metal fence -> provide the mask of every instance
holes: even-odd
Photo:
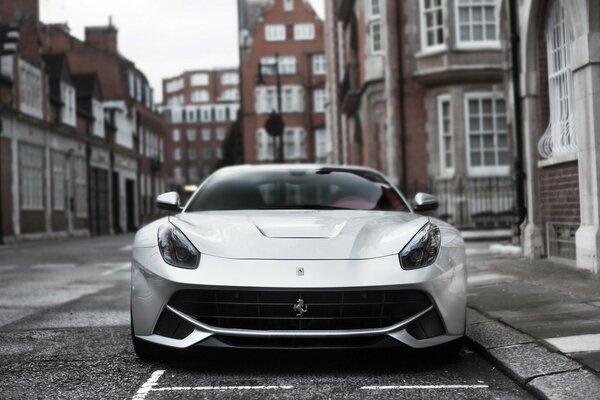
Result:
[[[433,183],[431,192],[439,199],[439,207],[436,213],[436,217],[448,222],[461,229],[496,229],[511,228],[515,222],[515,183],[513,177],[486,177],[484,178],[459,178],[452,180],[440,180]]]

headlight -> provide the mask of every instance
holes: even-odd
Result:
[[[430,265],[435,262],[441,246],[441,236],[440,229],[435,225],[431,223],[427,223],[411,240],[403,249],[399,254],[399,257],[402,268],[408,270],[422,268]]]
[[[160,227],[158,231],[158,244],[163,260],[167,263],[175,267],[189,269],[193,269],[197,268],[200,258],[200,253],[180,230],[171,224],[169,223]]]

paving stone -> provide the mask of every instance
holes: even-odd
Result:
[[[511,345],[535,342],[533,338],[496,321],[488,320],[488,322],[483,322],[467,326],[466,335],[472,340],[484,348],[488,349]]]
[[[490,354],[501,364],[519,381],[523,383],[532,378],[537,376],[569,371],[579,369],[580,365],[576,362],[561,354],[552,352],[544,347],[537,344],[525,344],[488,350]]]
[[[553,375],[538,377],[529,382],[527,386],[543,398],[551,400],[564,400],[587,399],[600,399],[600,378],[588,371],[584,370],[576,370],[578,371],[567,372]]]
[[[467,324],[475,324],[489,321],[489,318],[488,318],[479,312],[469,307],[467,309]]]

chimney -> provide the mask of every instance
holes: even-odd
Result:
[[[0,21],[4,24],[9,24],[15,18],[32,17],[34,21],[39,22],[39,0],[0,0]]]
[[[114,53],[117,53],[117,35],[118,31],[112,23],[112,17],[109,17],[109,26],[89,27],[85,27],[85,42],[91,45],[100,49]]]

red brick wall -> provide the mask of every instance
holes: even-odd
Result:
[[[3,236],[9,236],[14,234],[12,222],[12,214],[13,210],[12,203],[12,177],[11,173],[12,169],[11,165],[12,161],[11,144],[11,140],[4,138],[0,138],[0,178],[1,182],[0,201],[0,211],[2,214],[2,226]]]
[[[578,161],[568,163],[560,164],[539,169],[539,178],[540,204],[543,227],[549,222],[574,223],[580,223],[580,210],[579,193],[578,170]]]

